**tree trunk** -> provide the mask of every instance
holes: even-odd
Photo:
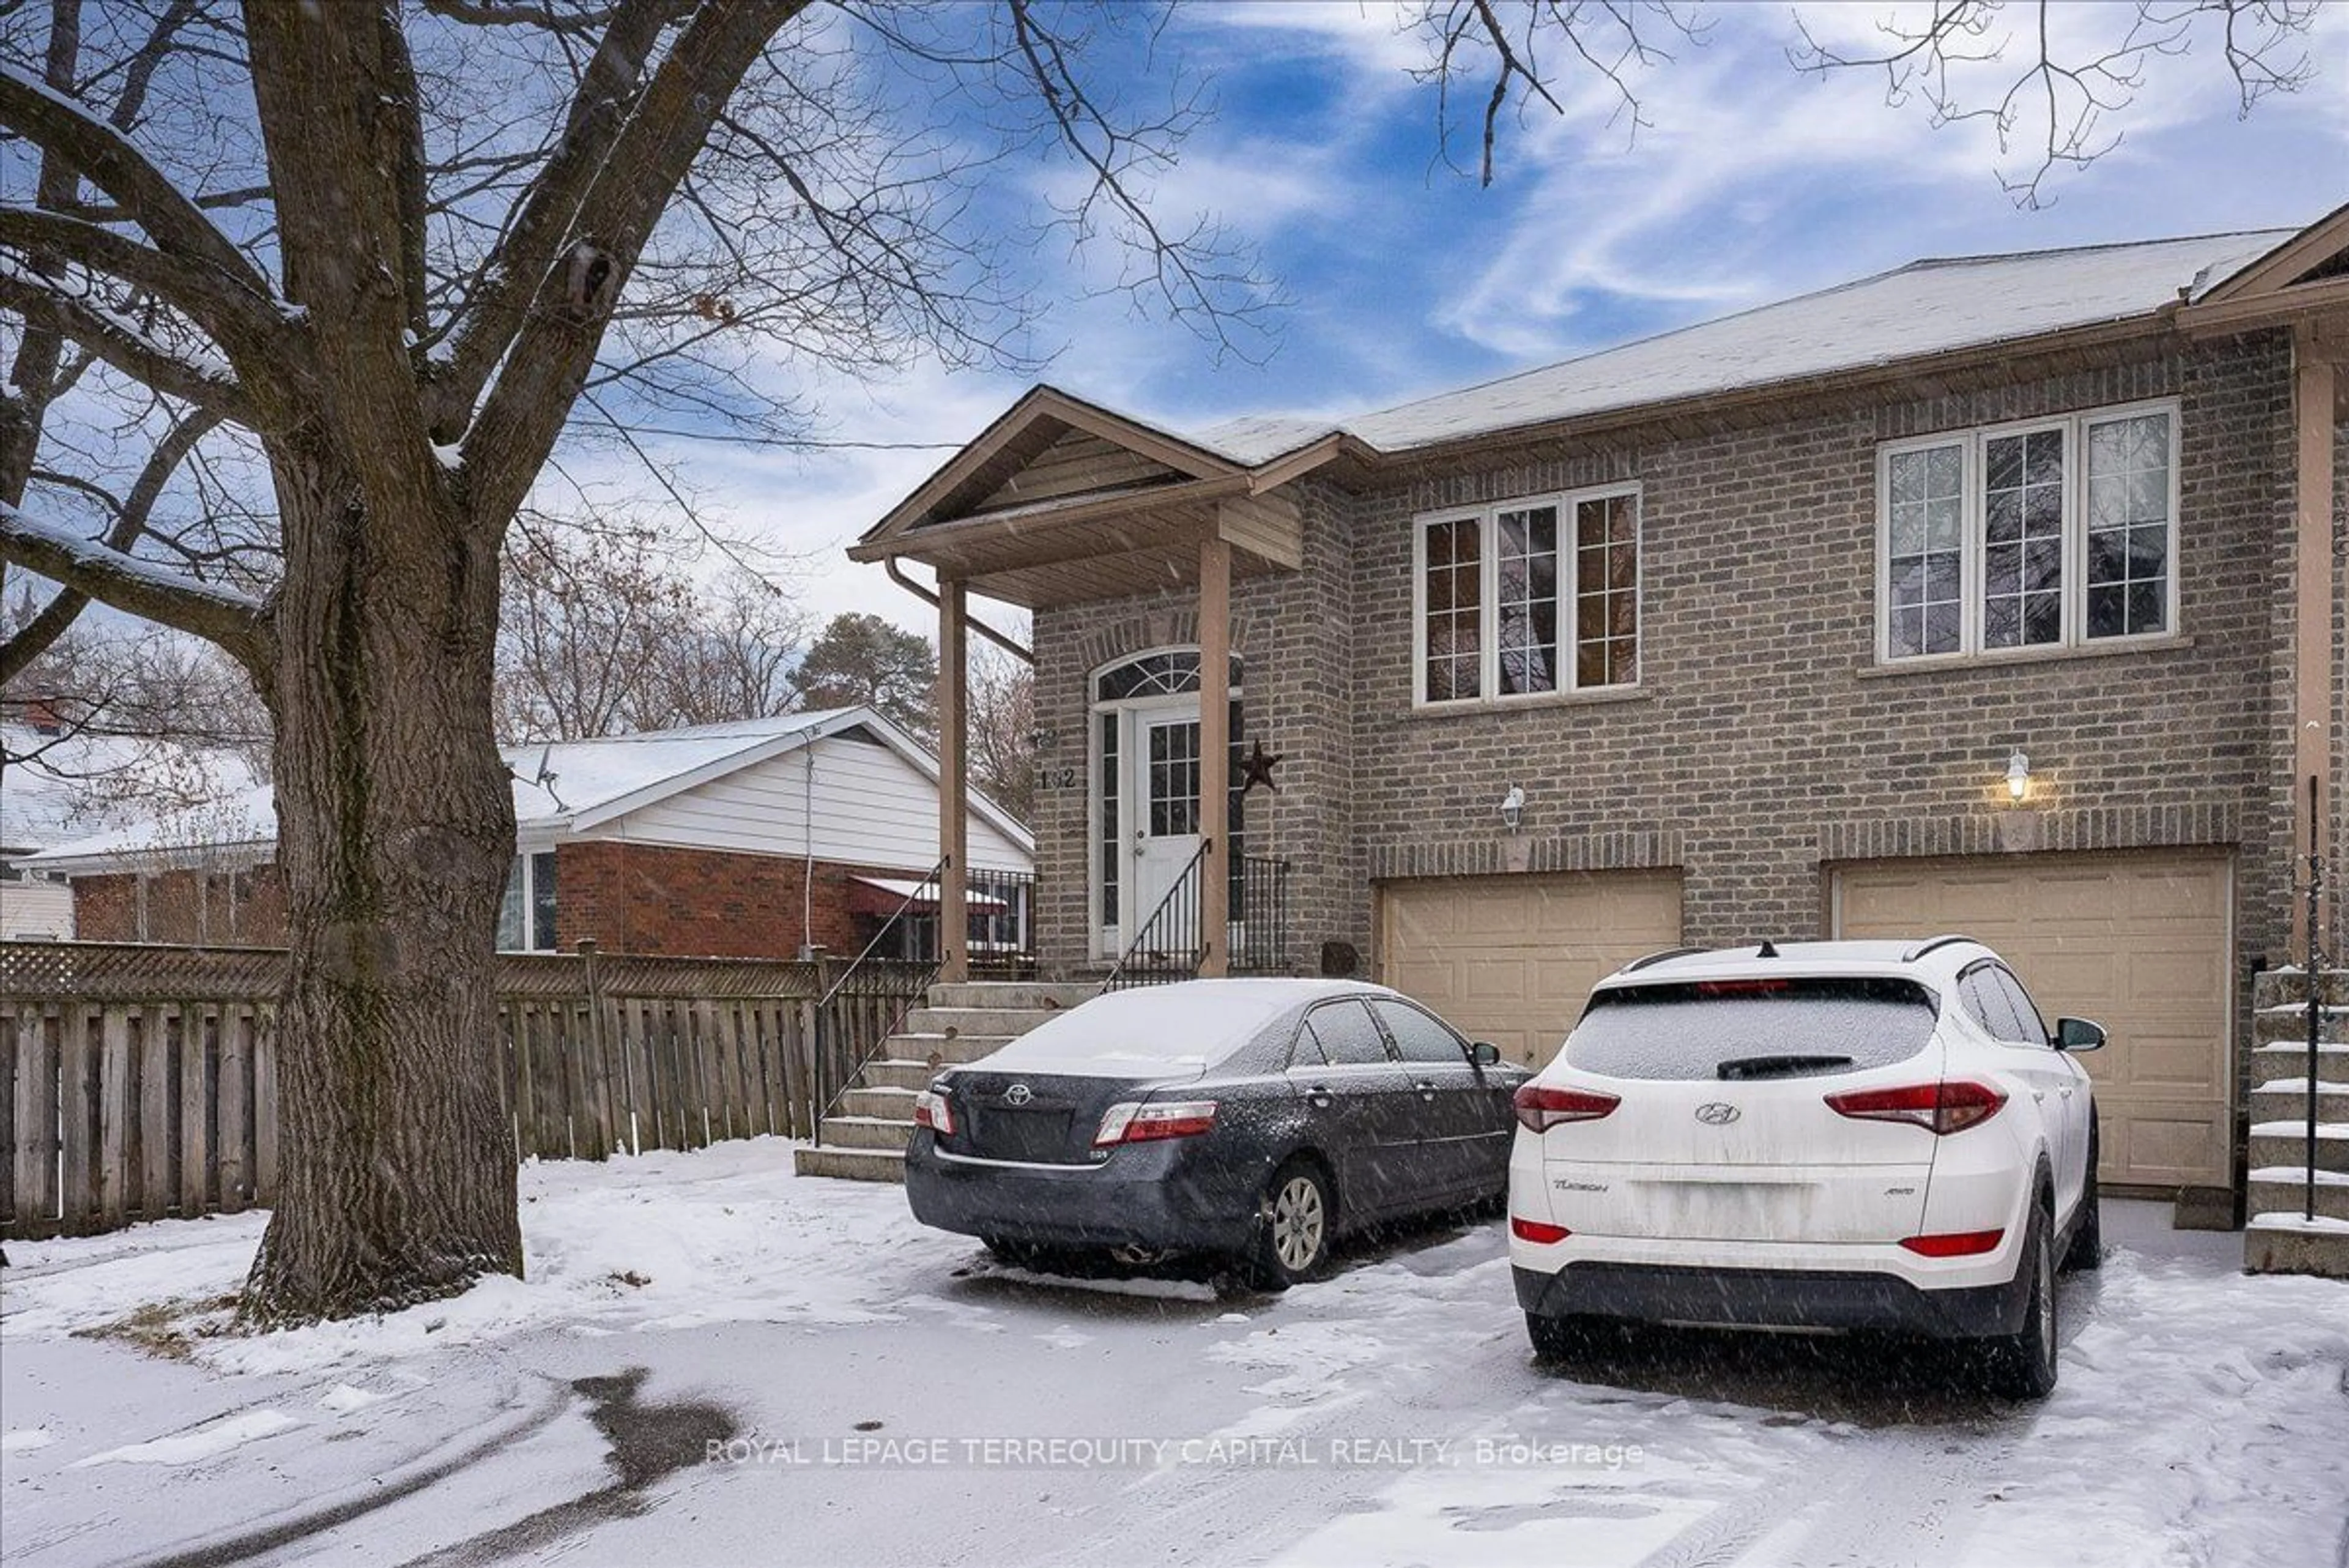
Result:
[[[245,1289],[245,1320],[272,1325],[393,1309],[454,1293],[482,1273],[522,1272],[514,1156],[505,1111],[496,1012],[494,927],[515,839],[509,777],[495,744],[492,704],[499,559],[458,506],[413,500],[371,508],[344,463],[282,451],[272,454],[286,549],[272,689],[278,850],[289,902],[291,964],[280,1025],[278,1201]]]

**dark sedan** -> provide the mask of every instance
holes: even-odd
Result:
[[[1395,992],[1358,982],[1297,980],[1207,980],[1107,993],[1055,1018],[979,1062],[943,1072],[919,1098],[905,1175],[913,1214],[925,1224],[983,1238],[992,1250],[1102,1249],[1134,1254],[1217,1253],[1238,1261],[1254,1282],[1276,1289],[1314,1273],[1335,1237],[1380,1221],[1502,1199],[1514,1127],[1511,1096],[1528,1075]]]

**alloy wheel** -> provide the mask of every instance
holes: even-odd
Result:
[[[1276,1253],[1284,1268],[1294,1273],[1302,1272],[1315,1262],[1322,1249],[1326,1218],[1322,1196],[1318,1183],[1305,1175],[1291,1177],[1278,1191],[1272,1211],[1272,1237]]]

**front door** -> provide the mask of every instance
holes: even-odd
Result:
[[[1200,847],[1200,727],[1195,710],[1190,715],[1137,715],[1138,753],[1143,766],[1137,769],[1128,818],[1134,825],[1131,837],[1133,897],[1125,934],[1129,942],[1138,936],[1189,865]],[[1181,941],[1195,941],[1195,917],[1173,935]]]

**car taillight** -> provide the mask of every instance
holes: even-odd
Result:
[[[1601,1119],[1612,1112],[1620,1102],[1617,1096],[1597,1092],[1529,1084],[1517,1089],[1512,1102],[1518,1123],[1537,1134],[1565,1123]]]
[[[2005,1104],[2007,1096],[1994,1087],[1968,1079],[1878,1089],[1857,1090],[1826,1096],[1826,1104],[1839,1114],[1851,1118],[1909,1122],[1944,1136],[1985,1122]]]
[[[932,1129],[938,1137],[950,1137],[956,1132],[956,1126],[950,1100],[947,1095],[925,1089],[916,1096],[914,1106],[914,1119],[916,1126]]]
[[[1539,1244],[1551,1244],[1567,1239],[1571,1233],[1567,1228],[1513,1215],[1511,1219],[1511,1232],[1518,1239]]]
[[[1946,1258],[1981,1255],[1992,1251],[1999,1246],[2003,1235],[2002,1229],[1983,1231],[1924,1235],[1906,1239],[1899,1243],[1903,1248],[1922,1256],[1931,1258]]]
[[[1212,1130],[1217,1106],[1213,1100],[1159,1104],[1125,1102],[1112,1106],[1104,1114],[1093,1139],[1094,1148],[1200,1135]]]

